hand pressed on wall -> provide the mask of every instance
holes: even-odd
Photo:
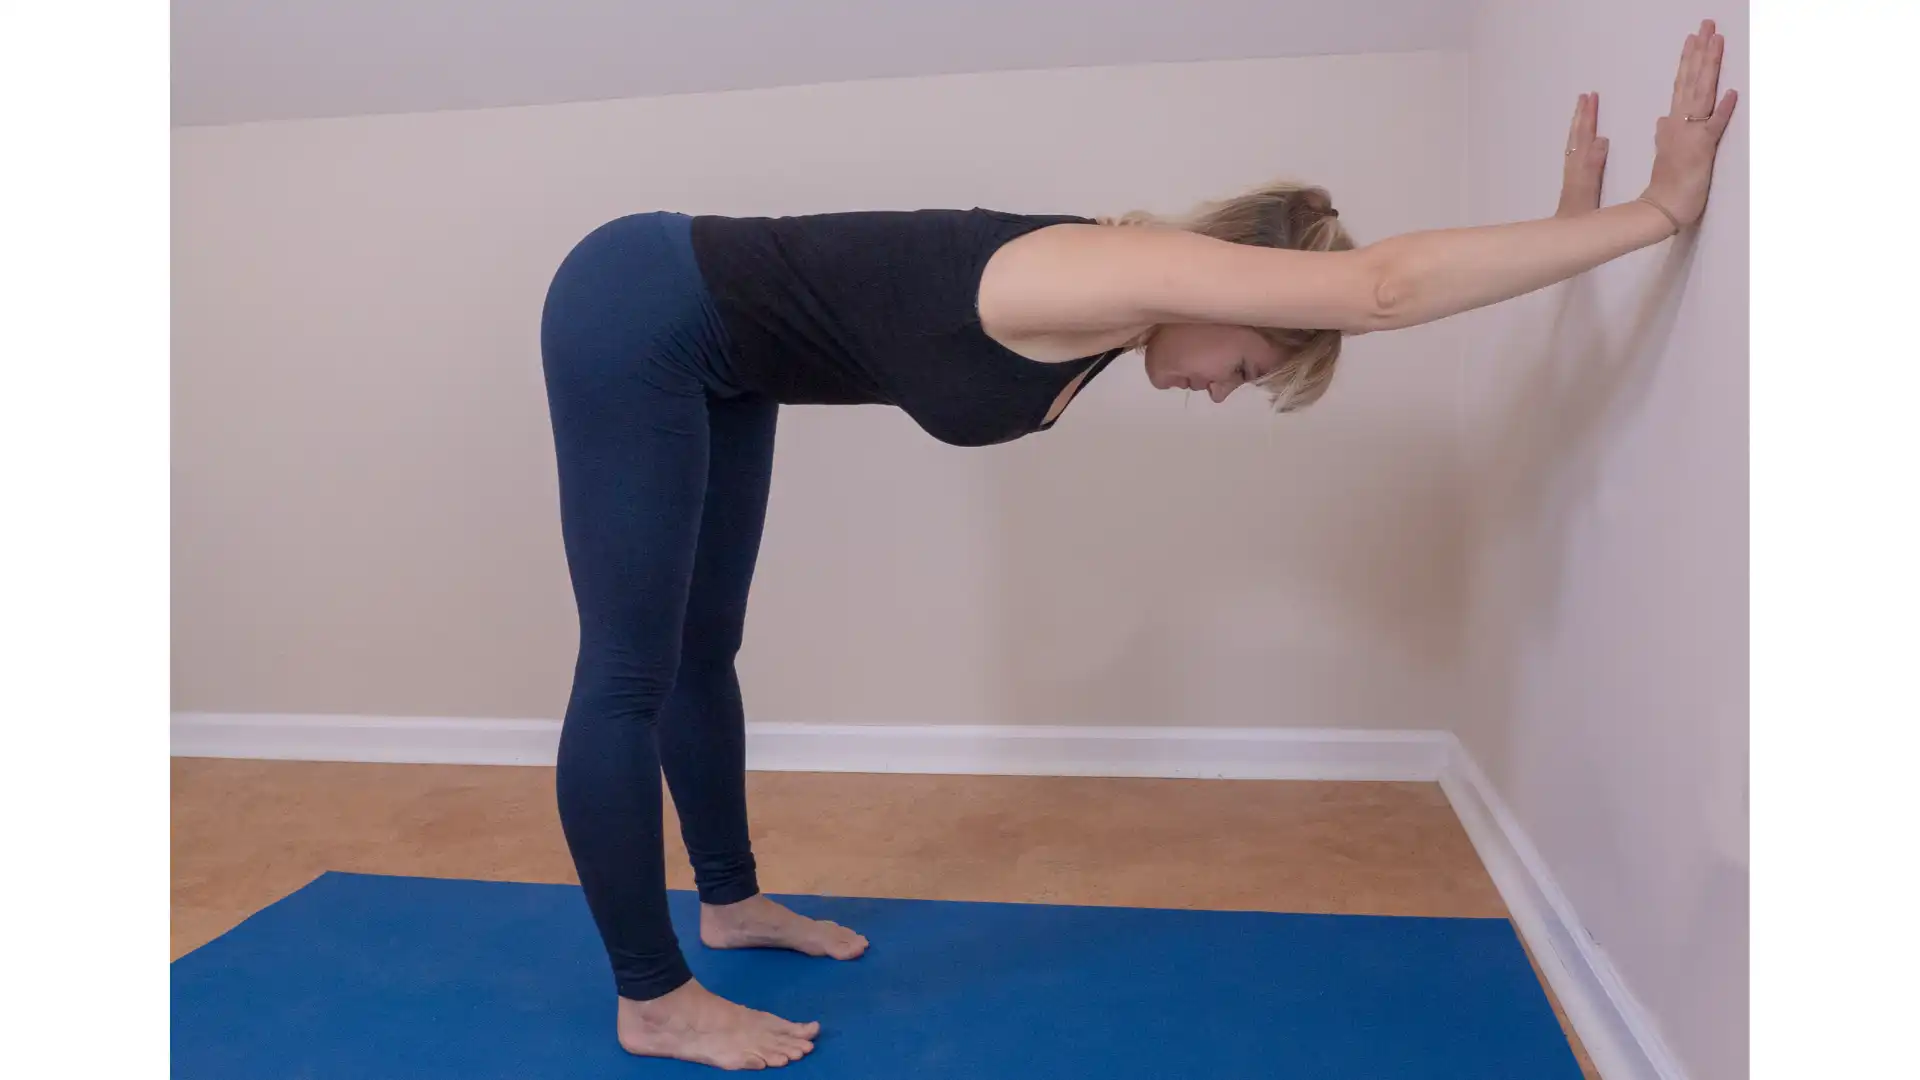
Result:
[[[1655,155],[1649,182],[1643,194],[1665,208],[1683,228],[1697,222],[1704,212],[1718,148],[1738,101],[1738,91],[1717,94],[1725,42],[1711,19],[1703,20],[1699,32],[1686,38],[1674,83],[1669,114],[1656,120]]]
[[[1607,139],[1596,136],[1597,126],[1598,93],[1581,94],[1577,101],[1566,145],[1562,187],[1555,217],[1565,217],[1598,209],[1609,144]]]
[[[1700,31],[1686,38],[1674,83],[1669,114],[1656,120],[1656,152],[1651,179],[1643,195],[1667,210],[1681,227],[1696,223],[1703,214],[1719,145],[1739,98],[1735,89],[1719,96],[1718,85],[1725,43],[1712,20],[1703,20]],[[1568,216],[1598,209],[1610,140],[1597,135],[1598,92],[1579,95],[1564,150],[1563,185],[1555,216]]]

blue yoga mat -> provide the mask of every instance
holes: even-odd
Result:
[[[815,1052],[780,1075],[855,1080],[1034,1078],[1310,1078],[1314,1080],[1579,1080],[1581,1073],[1514,933],[1506,920],[1336,916],[792,896],[778,898],[800,912],[856,927],[873,941],[868,955],[850,964],[774,951],[710,951],[698,945],[695,895],[672,892],[672,913],[696,976],[717,994],[794,1019],[822,1022]],[[612,977],[577,887],[329,873],[172,965],[171,1050],[175,1080],[578,1080],[718,1076],[716,1069],[626,1055],[614,1041]]]

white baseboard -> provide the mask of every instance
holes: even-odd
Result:
[[[560,731],[557,721],[291,714],[174,713],[171,721],[172,756],[321,761],[506,765],[553,765]]]
[[[1504,901],[1520,935],[1526,943],[1604,1080],[1687,1080],[1687,1076],[1642,1005],[1625,986],[1609,960],[1585,928],[1533,844],[1464,747],[1456,741],[1440,783]]]
[[[1687,1080],[1653,1023],[1585,930],[1532,843],[1453,734],[1432,730],[1362,731],[1307,729],[845,725],[759,722],[748,724],[748,767],[759,771],[783,771],[1327,780],[1439,781],[1548,981],[1605,1080]],[[377,762],[552,766],[560,733],[558,721],[344,716],[176,713],[171,721],[174,756]]]
[[[1365,732],[1318,729],[1150,728],[1146,727],[886,726],[758,723],[748,725],[748,766],[773,771],[805,771],[1258,779],[1434,780],[1447,760],[1451,737],[1444,732],[1420,731]]]
[[[1350,780],[1438,780],[1454,741],[1447,732],[1279,729],[820,724],[757,722],[748,724],[748,768],[763,771],[867,772]],[[347,761],[552,766],[558,743],[558,721],[296,715],[177,713],[172,722],[172,754],[179,756]]]

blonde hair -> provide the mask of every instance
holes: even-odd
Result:
[[[1184,217],[1167,219],[1142,211],[1095,219],[1102,225],[1163,225],[1179,228],[1229,242],[1319,252],[1352,250],[1356,243],[1341,223],[1326,188],[1284,179],[1221,201],[1203,204]],[[1269,394],[1274,411],[1286,413],[1310,405],[1327,392],[1344,337],[1338,329],[1253,328],[1275,345],[1285,359],[1277,369],[1254,382]],[[1150,329],[1128,347],[1142,349],[1155,331]]]

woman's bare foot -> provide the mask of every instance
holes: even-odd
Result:
[[[730,1070],[781,1067],[811,1052],[819,1023],[798,1024],[733,1003],[711,993],[693,980],[659,998],[641,1002],[622,997],[618,1000],[617,1032],[620,1045],[631,1054],[680,1059]]]
[[[828,956],[842,960],[856,959],[865,952],[869,944],[866,938],[836,923],[803,917],[761,894],[736,903],[722,906],[702,905],[700,939],[708,947],[719,949],[756,948],[777,948],[790,949],[814,956]]]

